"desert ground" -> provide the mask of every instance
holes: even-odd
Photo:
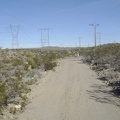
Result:
[[[106,84],[99,80],[95,72],[91,70],[89,66],[85,64],[83,64],[80,57],[75,57],[77,58],[67,58],[59,60],[59,64],[55,69],[54,71],[49,71],[43,75],[42,79],[38,80],[38,83],[32,88],[32,92],[29,93],[30,102],[29,103],[26,107],[24,112],[19,114],[17,117],[17,120],[120,120],[120,99],[113,95],[109,92],[110,88],[111,87],[106,87]]]

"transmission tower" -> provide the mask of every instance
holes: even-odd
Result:
[[[96,46],[96,27],[100,25],[99,24],[93,23],[94,24],[89,24],[89,25],[94,27],[94,38],[95,48]]]
[[[49,46],[49,42],[50,44],[49,39],[49,35],[50,29],[48,28],[39,29],[41,30],[41,47],[44,47]]]
[[[9,29],[12,35],[12,48],[14,49],[19,48],[19,46],[18,35],[21,27],[18,25],[14,26],[16,25],[11,25],[10,24]]]

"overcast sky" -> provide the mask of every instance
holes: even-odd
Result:
[[[50,28],[50,45],[53,46],[68,46],[66,47],[73,46],[79,46],[79,37],[81,37],[81,46],[89,46],[87,45],[93,46],[94,44],[94,30],[92,26],[89,26],[90,23],[98,23],[97,29],[97,33],[101,33],[101,35],[97,34],[97,44],[99,44],[100,39],[102,44],[106,43],[119,42],[120,42],[120,0],[0,0],[0,46],[4,48],[11,48],[12,42],[12,35],[10,31],[10,24],[15,26],[19,25],[20,27],[19,33],[18,36],[19,46],[22,47],[40,47],[41,45],[41,31],[40,33],[39,29],[47,28]]]

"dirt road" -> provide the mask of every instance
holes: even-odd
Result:
[[[94,71],[90,70],[89,66],[84,64],[80,61],[80,58],[68,58],[70,59],[65,59],[60,61],[60,66],[58,66],[55,72],[49,72],[44,78],[40,79],[39,84],[35,87],[31,93],[30,98],[31,96],[31,102],[26,108],[25,112],[21,114],[18,116],[18,120],[120,120],[120,100],[109,93],[104,83],[97,79],[97,77]]]

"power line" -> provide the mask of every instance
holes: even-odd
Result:
[[[96,48],[96,27],[100,25],[99,24],[93,23],[88,25],[95,27],[94,28],[94,41],[95,43],[94,42]]]
[[[23,24],[25,24],[31,27],[37,28],[37,27],[25,22],[24,20],[17,17],[8,12],[4,11],[5,10],[0,9],[1,12],[17,20],[23,22]]]
[[[12,36],[12,48],[15,48],[13,49],[18,48],[19,48],[19,46],[18,35],[21,28],[21,26],[19,25],[14,26],[16,25],[10,25],[9,28],[10,31]]]
[[[49,33],[51,29],[47,28],[43,28],[38,30],[42,31],[41,32],[41,47],[45,47],[50,45]]]

